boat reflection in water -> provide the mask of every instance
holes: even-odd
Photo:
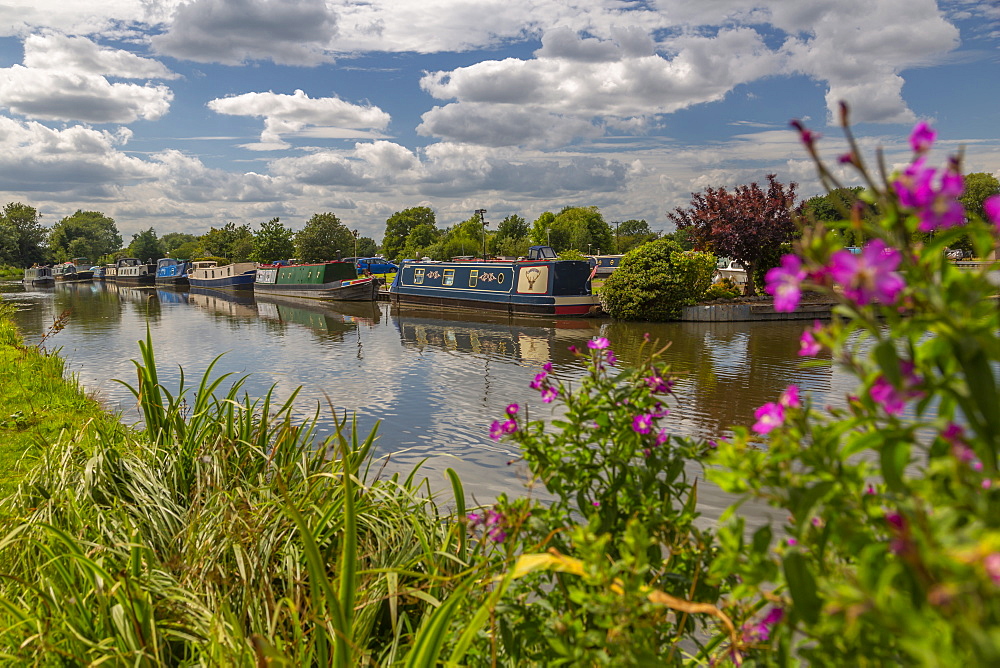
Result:
[[[499,315],[463,313],[451,311],[429,312],[426,308],[414,309],[395,307],[390,311],[405,346],[429,347],[491,357],[510,358],[532,367],[551,361],[571,362],[573,356],[568,346],[600,334],[600,321],[586,319],[542,320],[536,317],[509,318]]]
[[[289,324],[308,328],[320,339],[342,340],[347,332],[354,332],[361,326],[370,327],[380,322],[382,314],[379,306],[375,301],[359,302],[327,302],[308,300],[261,294],[256,294],[255,298],[258,315],[267,322],[275,326],[272,332],[284,334],[289,331]]]
[[[258,314],[253,293],[246,291],[217,290],[209,288],[191,286],[187,293],[187,302],[205,309],[217,316],[239,319],[245,319],[256,318]]]

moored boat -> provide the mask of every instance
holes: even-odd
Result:
[[[482,261],[409,261],[403,263],[389,289],[389,300],[395,304],[500,312],[513,315],[556,316],[560,317],[597,315],[600,309],[598,296],[592,294],[590,282],[592,271],[589,262],[576,260],[559,260],[553,249],[545,245],[530,248],[528,260]]]
[[[88,281],[93,279],[93,273],[89,267],[89,263],[86,258],[80,257],[69,261],[57,264],[52,267],[52,275],[56,281]]]
[[[52,273],[52,267],[46,265],[44,266],[33,266],[24,270],[24,276],[22,280],[26,284],[37,287],[50,286],[54,284],[55,280]]]
[[[191,286],[206,288],[233,290],[253,290],[257,264],[252,262],[246,262],[236,263],[220,266],[214,261],[193,261],[188,271],[188,279]]]
[[[93,272],[92,276],[94,280],[104,280],[106,276],[106,265],[96,265],[89,268]]]
[[[379,281],[371,276],[358,278],[354,263],[332,261],[323,263],[294,265],[284,264],[259,265],[253,286],[255,293],[269,294],[332,301],[374,301],[377,297]]]
[[[104,265],[103,279],[106,281],[116,282],[117,278],[117,265],[114,263]]]
[[[186,260],[180,260],[173,258],[162,258],[158,260],[155,279],[156,285],[179,287],[189,285],[188,274],[191,263]]]
[[[623,255],[619,254],[617,255],[601,255],[587,256],[592,268],[595,272],[595,275],[599,277],[606,277],[613,273],[620,265]]]
[[[156,264],[144,263],[140,260],[136,258],[121,258],[116,261],[116,280],[119,284],[132,285],[153,285],[155,281],[156,269]]]

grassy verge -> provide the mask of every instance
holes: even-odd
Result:
[[[11,492],[41,453],[61,438],[78,432],[93,420],[109,424],[115,422],[75,381],[64,379],[64,361],[56,354],[48,354],[25,344],[9,317],[12,312],[11,305],[0,303],[0,408],[0,496]]]

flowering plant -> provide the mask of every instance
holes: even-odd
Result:
[[[751,430],[740,428],[734,440],[720,444],[711,477],[727,491],[781,508],[789,519],[778,531],[767,525],[748,538],[739,519],[719,530],[722,550],[713,567],[717,573],[739,575],[728,612],[746,622],[741,642],[730,645],[728,656],[736,663],[753,658],[765,664],[803,660],[822,665],[893,665],[917,663],[991,665],[1000,660],[1000,505],[997,483],[997,455],[1000,448],[1000,398],[995,371],[1000,361],[1000,337],[992,261],[966,270],[947,260],[944,250],[964,233],[981,257],[992,256],[1000,223],[1000,196],[984,202],[988,220],[967,220],[958,198],[964,190],[957,157],[939,170],[927,164],[936,133],[922,122],[911,135],[913,158],[908,166],[878,182],[864,164],[842,110],[850,150],[839,161],[857,169],[867,185],[863,198],[840,225],[806,225],[794,252],[768,273],[767,286],[779,311],[794,311],[804,288],[826,294],[836,302],[831,322],[806,328],[800,354],[824,365],[824,356],[857,379],[857,390],[839,406],[814,406],[790,387],[777,402],[763,405]],[[804,144],[816,160],[821,178],[831,188],[840,186],[816,153],[817,135],[797,123]],[[869,240],[858,255],[842,247],[839,230],[853,230]],[[770,604],[766,637],[761,638],[759,616],[763,605]],[[880,217],[861,217],[865,205],[876,205]]]

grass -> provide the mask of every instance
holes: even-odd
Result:
[[[0,268],[0,280],[21,280],[24,275],[24,269],[19,268],[8,265],[2,265]]]
[[[338,417],[336,433],[321,443],[314,442],[315,419],[302,425],[291,422],[293,397],[277,405],[270,394],[254,401],[241,390],[246,378],[212,377],[214,363],[195,386],[180,385],[173,393],[159,383],[151,338],[141,342],[134,383],[126,383],[143,409],[146,431],[126,428],[84,396],[76,383],[63,381],[61,359],[24,346],[7,320],[0,326],[0,368],[5,374],[6,406],[30,417],[14,431],[20,440],[5,440],[4,456],[18,467],[6,479],[8,491],[0,507],[0,661],[22,665],[74,664],[143,665],[435,665],[444,649],[443,635],[472,585],[463,524],[442,511],[417,475],[382,477],[371,456],[377,432],[361,435],[346,415]],[[465,515],[460,481],[452,474],[459,515]]]

